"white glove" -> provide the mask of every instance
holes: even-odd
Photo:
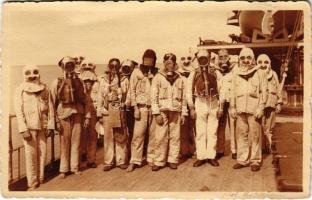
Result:
[[[276,113],[280,113],[282,108],[281,109],[281,104],[278,104],[276,107]]]
[[[190,111],[190,115],[191,119],[195,120],[197,116],[196,112],[194,108],[191,108]]]
[[[237,112],[236,108],[231,108],[230,110],[230,114],[232,118],[236,119],[237,117]]]
[[[257,108],[257,109],[254,115],[256,117],[254,118],[260,119],[263,115],[263,109]]]

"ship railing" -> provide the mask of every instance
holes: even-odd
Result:
[[[14,130],[12,126],[14,120],[16,120],[16,115],[11,114],[10,116],[9,114],[9,147],[8,151],[9,155],[9,169],[8,171],[9,175],[8,177],[9,187],[16,183],[16,182],[20,181],[26,177],[26,174],[25,163],[21,161],[24,153],[23,148],[24,150],[24,145],[19,145],[15,147],[14,147],[13,143],[17,141],[13,141],[13,134]],[[47,142],[49,142],[47,148],[47,155],[50,155],[50,160],[48,157],[48,161],[46,164],[46,168],[53,170],[56,163],[56,156],[57,156],[55,152],[56,148],[55,140],[55,136],[51,135],[48,140]],[[14,157],[16,152],[17,154],[17,159]],[[21,167],[24,166],[23,168]]]

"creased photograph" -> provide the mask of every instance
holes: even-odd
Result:
[[[124,198],[159,198],[164,197],[188,199],[197,198],[303,198],[310,194],[310,142],[311,118],[309,100],[311,96],[311,71],[310,56],[311,38],[310,5],[305,2],[145,2],[7,2],[3,3],[1,43],[3,104],[2,109],[2,193],[6,197],[79,197]]]

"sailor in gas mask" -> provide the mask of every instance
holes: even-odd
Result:
[[[190,116],[195,119],[196,129],[196,135],[195,139],[197,160],[193,165],[194,167],[198,167],[204,164],[206,161],[213,166],[219,166],[219,162],[215,159],[216,155],[217,134],[218,122],[218,117],[221,116],[223,108],[220,105],[218,99],[218,87],[217,78],[214,69],[210,65],[210,53],[206,50],[200,50],[197,54],[198,67],[195,72],[191,74],[191,78],[188,84],[188,91],[187,95],[188,103],[190,110]]]
[[[130,79],[130,77],[135,68],[137,67],[138,63],[132,60],[128,59],[124,60],[121,64],[121,67],[120,72],[122,76],[123,77],[124,77],[128,79]]]
[[[81,152],[84,158],[82,161],[87,161],[87,167],[92,168],[96,168],[97,166],[95,162],[96,158],[97,137],[97,133],[95,127],[97,120],[97,100],[98,96],[99,84],[95,70],[96,66],[92,63],[82,62],[81,65],[81,72],[80,77],[83,82],[86,96],[86,102],[87,102],[85,111],[85,115],[82,132],[81,139],[81,145],[80,143]]]
[[[26,174],[29,190],[37,188],[44,180],[44,170],[46,159],[47,137],[53,132],[47,130],[48,111],[49,112],[48,106],[49,92],[45,84],[40,81],[40,75],[38,67],[33,65],[26,65],[23,69],[24,82],[19,85],[15,92],[14,99],[14,103],[19,133],[23,136],[23,142],[25,150],[26,164]]]
[[[265,106],[262,124],[263,128],[263,132],[265,137],[263,143],[264,141],[265,147],[265,151],[267,148],[270,153],[272,149],[272,139],[273,131],[275,124],[275,114],[280,112],[281,111],[282,99],[281,91],[278,77],[276,72],[272,70],[271,65],[271,61],[269,57],[265,54],[262,54],[258,56],[257,60],[257,64],[260,69],[263,70],[267,79],[268,85],[268,98],[266,103]]]
[[[256,65],[253,51],[249,48],[243,48],[240,53],[238,66],[233,75],[231,91],[231,100],[230,104],[232,117],[236,118],[237,127],[236,131],[237,145],[237,163],[232,167],[235,169],[239,169],[247,166],[251,163],[251,171],[256,171],[260,170],[260,164],[262,160],[261,141],[261,121],[267,98],[267,80],[261,71],[259,71]],[[249,143],[249,137],[251,140],[251,149]]]
[[[185,159],[186,159],[192,156],[195,152],[195,131],[194,120],[191,119],[189,115],[185,117],[185,121],[183,125],[181,125],[181,135],[180,139],[181,143],[180,148],[180,158]],[[188,79],[189,79],[190,75],[195,69],[193,62],[194,57],[195,56],[190,53],[186,56],[181,57],[178,72],[181,76],[182,77],[185,84],[186,84]]]
[[[83,71],[82,66],[83,61],[84,63],[85,57],[81,56],[79,57],[74,57],[75,63],[75,72],[80,78],[80,75],[82,72]]]
[[[121,79],[120,72],[120,62],[118,58],[113,58],[109,60],[108,66],[105,69],[105,74],[101,77],[100,84],[100,90],[98,98],[97,115],[101,124],[103,124],[104,128],[104,166],[103,171],[108,171],[112,169],[116,166],[123,170],[127,168],[127,146],[128,132],[126,124],[125,116],[125,112],[124,106],[129,86],[129,82],[128,79]]]
[[[86,105],[86,99],[83,84],[75,72],[75,60],[71,57],[64,57],[59,62],[59,67],[61,67],[64,75],[54,80],[51,86],[50,97],[50,107],[54,109],[57,112],[49,116],[49,129],[58,131],[60,135],[60,153],[61,151],[60,160],[60,178],[65,178],[67,172],[71,171],[75,174],[80,175],[82,171],[79,171],[79,159],[80,151],[79,151],[81,131],[81,124],[84,113],[84,108]]]
[[[134,115],[134,106],[131,106],[130,96],[130,92],[128,90],[126,100],[125,99],[126,110],[126,118],[128,130],[129,137],[127,142],[127,148],[130,155],[129,155],[131,158],[131,141],[133,136],[134,122],[135,122]],[[121,64],[120,75],[121,73],[121,81],[125,81],[123,80],[127,79],[127,81],[130,81],[130,77],[134,69],[137,67],[138,63],[137,63],[134,61],[129,59],[125,59]]]
[[[152,171],[157,171],[167,164],[172,169],[177,169],[180,146],[180,126],[183,125],[185,117],[188,115],[187,110],[187,106],[185,90],[185,84],[182,78],[177,72],[176,56],[170,52],[164,55],[164,69],[155,76],[152,82],[152,113],[155,118],[156,123],[155,138],[155,164],[152,168]]]
[[[155,51],[151,49],[147,49],[143,54],[142,63],[139,68],[135,68],[131,75],[130,80],[130,88],[129,93],[131,105],[134,107],[134,116],[135,120],[134,125],[133,136],[131,142],[131,155],[130,164],[127,170],[129,172],[142,165],[144,155],[144,146],[148,146],[147,147],[147,162],[152,166],[154,162],[154,143],[155,123],[152,118],[151,111],[151,86],[152,80],[157,71],[156,64],[156,59],[157,59]],[[148,144],[146,145],[146,140]]]
[[[217,153],[216,158],[218,159],[224,156],[225,146],[225,132],[227,123],[229,128],[230,134],[231,146],[232,158],[236,160],[237,153],[236,155],[236,150],[235,127],[235,119],[229,115],[229,110],[231,86],[232,79],[233,73],[233,68],[235,64],[230,62],[230,56],[225,48],[218,51],[218,60],[216,68],[217,69],[216,73],[217,73],[220,80],[218,80],[220,89],[220,102],[223,108],[223,114],[219,120],[219,124],[217,134]]]

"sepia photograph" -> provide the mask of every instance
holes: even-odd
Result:
[[[311,108],[309,104],[311,93],[311,73],[310,56],[311,38],[310,5],[305,2],[161,2],[39,2],[8,2],[2,4],[2,29],[1,38],[3,107],[2,122],[2,194],[7,197],[55,197],[154,198],[168,197],[173,198],[299,198],[308,197],[310,190],[310,152]]]

